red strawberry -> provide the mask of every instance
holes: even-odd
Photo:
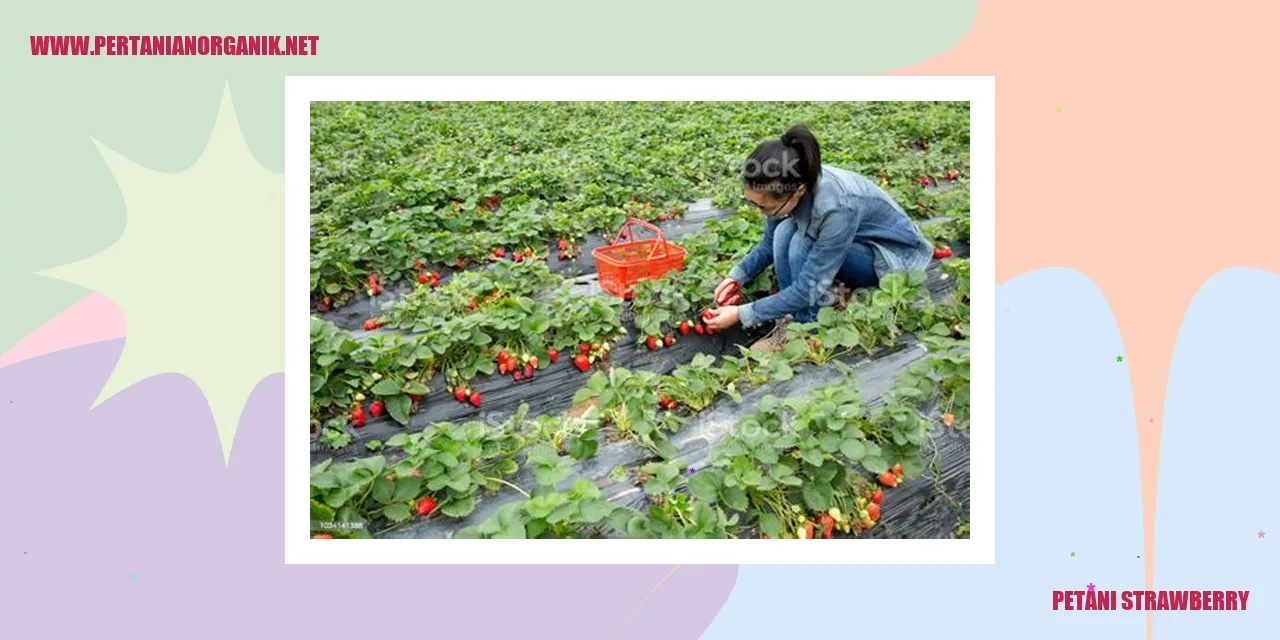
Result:
[[[873,502],[867,505],[866,510],[871,520],[878,520],[880,516],[880,505]]]
[[[454,268],[456,269],[460,269],[464,268],[464,262],[462,257],[458,257],[455,263]]]
[[[459,386],[454,391],[454,396],[457,402],[465,402],[467,398],[466,388]]]
[[[656,219],[660,222],[664,222],[668,219],[666,214],[665,213],[661,213],[657,215]]]
[[[804,539],[814,539],[814,522],[806,522],[804,528]]]
[[[830,514],[824,513],[819,519],[819,524],[823,527],[822,536],[825,539],[831,539],[832,533],[835,523],[835,519]]]
[[[900,463],[893,465],[890,470],[894,475],[900,477],[904,474]]]
[[[879,482],[883,485],[890,488],[896,487],[898,483],[898,478],[893,473],[885,472],[880,474],[878,478]]]
[[[481,402],[481,394],[477,391],[472,391],[468,399],[470,403],[473,407],[479,407]]]
[[[505,362],[510,358],[510,354],[504,350],[500,350],[497,355],[498,362]]]
[[[871,502],[878,505],[883,503],[883,491],[878,489],[870,495]]]
[[[318,304],[316,308],[316,312],[323,313],[329,311],[329,306],[323,302]]]
[[[688,334],[690,330],[690,323],[687,321],[682,321],[677,328],[680,334],[683,336]]]
[[[948,248],[944,247],[935,248],[933,255],[934,259],[942,259],[947,258],[952,256],[952,251]]]
[[[526,247],[526,248],[523,255],[527,258],[533,258],[535,255],[532,249],[528,247]]]
[[[566,251],[568,247],[568,242],[564,239],[558,239],[557,246],[558,250],[562,251]]]
[[[325,296],[322,301],[324,305],[332,305],[332,298],[329,296]]]
[[[645,344],[648,350],[652,351],[657,349],[659,344],[657,339],[653,336],[649,336],[646,341]]]
[[[425,264],[423,260],[419,259],[414,262],[414,269],[420,271],[425,268]]]
[[[428,516],[436,507],[436,502],[431,496],[425,496],[418,501],[417,506],[417,512],[419,516]]]
[[[468,303],[468,309],[474,311],[477,307],[477,303],[474,299]]]
[[[524,255],[520,254],[516,253],[513,258],[514,262],[519,263],[523,262],[524,258]]]
[[[573,361],[575,366],[582,372],[586,372],[590,367],[590,361],[586,355],[578,354]]]
[[[923,177],[918,180],[918,183],[922,186],[926,186],[926,187],[930,185],[931,181],[929,177]]]
[[[513,379],[515,382],[519,382],[523,380],[523,376],[521,371],[517,370],[518,371],[515,371],[513,375]]]
[[[507,361],[500,361],[497,370],[500,375],[504,375],[508,373],[509,369]]]
[[[503,247],[498,247],[493,250],[493,256],[496,258],[503,258],[505,255],[505,251]]]
[[[567,260],[568,258],[567,254],[562,251],[558,253],[558,259],[562,261]]]
[[[537,369],[539,362],[537,356],[530,356],[527,362],[527,364]]]
[[[675,341],[674,335],[668,334],[663,338],[663,346],[669,347],[673,345]]]
[[[529,378],[533,377],[534,370],[534,366],[531,364],[526,364],[524,371],[525,378]]]
[[[427,284],[430,280],[428,276],[424,273],[419,273],[417,277],[417,282],[421,284]]]
[[[333,539],[333,536],[329,534],[316,534],[312,536],[312,539]]]
[[[374,401],[369,408],[369,413],[372,417],[376,418],[382,416],[384,409],[384,404],[380,401]]]
[[[366,423],[366,415],[362,406],[358,405],[351,412],[350,417],[353,424],[357,427],[363,427]]]
[[[369,273],[367,277],[367,281],[370,286],[375,286],[378,282],[377,275],[373,273]]]
[[[363,330],[368,331],[372,331],[378,329],[378,322],[374,319],[367,319],[363,325]]]
[[[695,332],[699,335],[705,335],[706,329],[703,324],[695,324],[694,327]]]
[[[547,350],[549,360],[552,364],[556,363],[559,355],[559,351],[553,348],[551,348]]]
[[[417,394],[409,394],[409,398],[411,399],[411,402],[419,402],[421,396]]]
[[[589,354],[591,349],[590,345],[585,343],[580,345],[579,350],[583,354]]]

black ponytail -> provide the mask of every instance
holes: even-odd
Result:
[[[752,190],[791,193],[804,184],[810,193],[815,189],[821,170],[821,155],[818,141],[805,125],[797,124],[788,129],[779,139],[766,141],[757,146],[746,162],[742,174],[745,185]]]

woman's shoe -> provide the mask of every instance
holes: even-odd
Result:
[[[787,327],[792,321],[792,317],[788,316],[776,321],[775,326],[769,334],[752,344],[749,350],[761,352],[778,352],[782,351],[787,339]]]

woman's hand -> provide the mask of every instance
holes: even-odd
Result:
[[[709,310],[711,316],[704,321],[707,326],[717,331],[723,331],[735,325],[739,322],[739,318],[738,307],[730,305]]]
[[[735,305],[741,300],[740,285],[737,281],[731,278],[725,278],[714,290],[713,297],[717,305]]]

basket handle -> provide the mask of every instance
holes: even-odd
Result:
[[[632,225],[639,225],[654,233],[657,238],[657,242],[655,242],[647,259],[651,259],[658,255],[658,250],[660,246],[662,250],[661,257],[666,257],[668,252],[665,237],[660,228],[646,221],[636,218],[629,218],[624,224],[619,232],[617,237],[614,242],[615,244],[624,238],[630,242],[635,241],[635,235],[632,229]]]

